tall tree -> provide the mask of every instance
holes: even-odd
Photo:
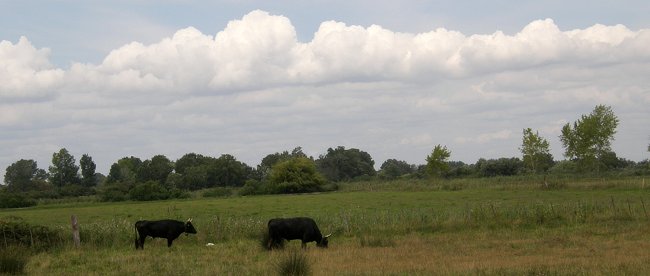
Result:
[[[411,173],[415,172],[416,168],[414,165],[409,165],[406,161],[402,161],[394,159],[388,159],[381,165],[380,170],[379,177],[387,179],[394,179],[403,175],[411,174]]]
[[[260,180],[266,178],[269,174],[273,166],[278,163],[284,161],[288,160],[292,158],[303,157],[307,158],[307,155],[302,151],[302,147],[295,147],[291,152],[285,151],[281,153],[277,152],[272,154],[269,154],[262,159],[260,164],[257,167],[257,172],[259,175]]]
[[[106,180],[108,183],[123,182],[128,182],[134,184],[136,179],[137,173],[140,169],[143,162],[139,158],[131,156],[122,158],[112,165]]]
[[[446,146],[436,145],[433,150],[431,154],[426,158],[426,170],[429,175],[434,176],[441,176],[449,170],[449,166],[447,162],[449,157],[450,157],[451,153]]]
[[[87,187],[91,187],[96,186],[97,182],[95,174],[96,172],[96,165],[93,161],[92,157],[87,154],[83,154],[80,160],[80,165],[82,178],[81,181],[82,186]]]
[[[217,186],[243,186],[251,169],[245,164],[236,160],[234,156],[227,154],[222,154],[213,164],[209,170],[209,177],[212,183]]]
[[[290,193],[313,192],[320,191],[322,185],[326,182],[324,177],[317,171],[315,163],[313,160],[305,157],[293,157],[275,164],[272,169],[269,175],[269,180],[270,190],[275,193]]]
[[[194,153],[189,153],[184,155],[180,158],[176,160],[175,164],[175,172],[179,174],[183,175],[188,168],[200,166],[206,166],[215,158],[204,156],[200,154]]]
[[[169,174],[174,170],[174,166],[173,162],[169,160],[166,156],[162,155],[156,155],[149,160],[145,160],[140,166],[136,173],[138,182],[156,181],[160,184],[164,184]]]
[[[550,153],[549,144],[547,140],[540,136],[538,132],[533,133],[531,128],[527,128],[523,130],[522,145],[520,149],[521,153],[522,151],[524,166],[534,173],[542,172],[547,170],[552,166],[553,158]]]
[[[319,171],[328,179],[332,181],[344,181],[351,180],[358,177],[365,176],[373,176],[377,173],[374,168],[374,162],[369,153],[354,148],[350,149],[346,149],[342,146],[340,146],[335,149],[329,148],[326,155],[322,155],[315,161]]]
[[[568,123],[563,126],[560,138],[565,148],[565,157],[576,160],[582,169],[593,169],[598,170],[601,166],[600,161],[607,153],[611,151],[611,143],[614,139],[619,120],[610,107],[603,105],[597,105],[589,115],[582,115],[581,119],[573,123],[573,127]]]
[[[52,164],[49,168],[50,176],[50,183],[57,187],[62,187],[68,184],[80,184],[80,179],[78,175],[79,167],[75,163],[75,159],[65,148],[61,148],[59,152],[53,154],[52,160]]]
[[[6,172],[4,176],[4,182],[9,190],[24,192],[32,190],[45,183],[47,176],[46,171],[38,168],[36,161],[30,159],[30,160],[21,159],[6,168]]]

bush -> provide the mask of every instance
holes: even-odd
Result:
[[[230,188],[220,187],[216,187],[204,191],[202,194],[203,197],[228,197],[232,195],[233,194],[231,189]]]
[[[76,197],[93,194],[93,190],[90,188],[75,184],[68,184],[58,189],[59,195],[65,197]]]
[[[549,174],[556,175],[565,175],[574,174],[578,172],[578,168],[577,164],[573,161],[567,160],[557,162],[553,167],[552,166],[549,170]]]
[[[176,188],[172,188],[168,190],[169,194],[169,198],[178,198],[176,199],[190,198],[191,196],[189,192]]]
[[[321,185],[325,184],[325,179],[316,170],[315,162],[305,157],[297,157],[276,164],[273,167],[269,177],[269,184],[272,193],[297,193],[321,191]]]
[[[108,201],[112,202],[123,201],[127,200],[128,196],[129,188],[129,184],[122,182],[114,182],[116,183],[107,184],[100,189],[99,193],[99,197],[101,201]]]
[[[27,247],[37,251],[44,250],[48,250],[60,247],[64,241],[64,235],[60,229],[55,230],[44,226],[27,224],[22,218],[11,216],[0,218],[0,229],[4,242],[0,244],[5,249],[12,246]]]
[[[243,196],[252,195],[266,194],[267,193],[264,189],[262,182],[257,180],[252,179],[247,181],[243,187],[239,190],[239,195]]]
[[[0,208],[18,208],[34,206],[38,203],[35,200],[24,195],[19,193],[16,193],[0,191]]]
[[[141,201],[162,200],[169,198],[169,191],[163,187],[156,181],[146,181],[148,182],[136,184],[134,188],[129,191],[129,198],[133,200]]]
[[[311,267],[307,257],[303,251],[292,250],[282,259],[278,262],[276,267],[277,271],[280,275],[291,275],[295,276],[300,275],[309,275],[311,271]]]

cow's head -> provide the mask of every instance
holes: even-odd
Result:
[[[329,234],[325,236],[321,239],[321,241],[317,243],[318,248],[319,247],[326,248],[328,247],[328,238],[332,235],[330,234]]]
[[[197,232],[193,225],[192,226],[191,219],[192,221],[191,217],[190,220],[189,218],[185,224],[185,228],[184,232],[190,234],[196,234]]]

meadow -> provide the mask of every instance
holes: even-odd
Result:
[[[631,275],[650,274],[650,191],[642,177],[608,179],[551,179],[544,185],[538,179],[508,178],[448,180],[401,180],[389,182],[370,181],[340,184],[339,191],[313,194],[207,198],[146,202],[99,203],[95,202],[66,202],[54,204],[42,204],[32,208],[0,210],[0,219],[19,219],[31,224],[60,229],[62,247],[38,252],[29,258],[24,270],[28,275],[156,275],[277,275],[280,263],[296,252],[305,257],[312,275]],[[298,241],[290,242],[284,250],[268,251],[262,248],[260,240],[270,217],[310,216],[316,219],[323,234],[333,233],[329,249],[317,249],[313,243],[303,252]],[[144,250],[134,250],[134,221],[166,218],[184,220],[192,218],[198,234],[179,237],[170,249],[162,239],[147,239]],[[70,215],[78,216],[82,243],[78,249],[72,245],[70,230]]]

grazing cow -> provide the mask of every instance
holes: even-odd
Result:
[[[313,219],[305,217],[298,217],[294,218],[275,218],[268,221],[269,240],[267,246],[270,250],[274,245],[281,244],[285,240],[291,240],[300,239],[302,242],[302,248],[306,248],[306,243],[311,242],[316,242],[318,247],[328,248],[328,238],[331,234],[323,237],[318,227]]]
[[[166,238],[168,247],[171,247],[173,240],[174,240],[183,233],[190,234],[196,234],[197,232],[193,226],[190,219],[185,223],[181,221],[174,220],[142,221],[138,221],[135,223],[136,235],[135,243],[136,249],[141,248],[143,249],[145,238],[148,236],[162,238]]]

